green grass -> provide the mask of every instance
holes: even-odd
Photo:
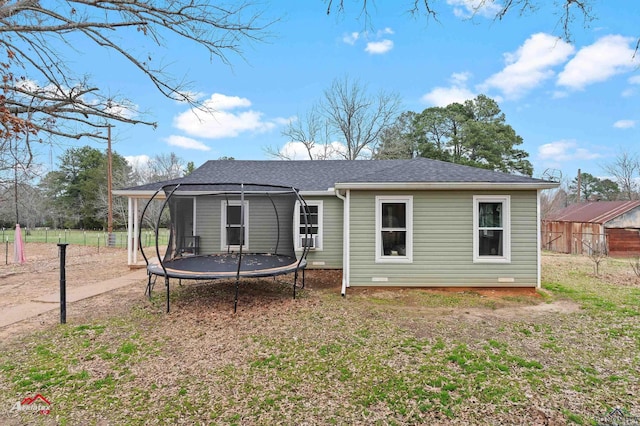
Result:
[[[22,229],[23,241],[27,243],[49,243],[53,244],[62,243],[66,243],[75,245],[94,246],[105,247],[108,236],[107,232],[97,231],[87,231],[72,229],[53,229],[37,228],[35,229]],[[115,237],[115,247],[124,248],[127,246],[127,231],[114,231]],[[141,237],[141,241],[144,247],[148,246],[155,245],[155,237],[152,230],[143,230]],[[6,242],[13,243],[15,232],[11,229],[0,230],[0,237],[2,242]],[[166,246],[168,239],[168,230],[164,229],[159,232],[159,242],[161,247]]]
[[[164,313],[163,291],[151,301],[134,302],[128,315],[75,325],[57,326],[5,347],[0,354],[0,400],[10,401],[39,392],[52,400],[52,411],[60,424],[145,424],[159,421],[164,424],[448,424],[526,424],[535,413],[545,413],[551,424],[592,424],[616,406],[636,417],[640,412],[636,386],[640,381],[640,322],[637,317],[639,288],[616,285],[581,270],[568,259],[566,268],[545,273],[545,300],[521,297],[490,302],[474,293],[434,293],[406,290],[401,297],[338,296],[310,290],[302,299],[255,302],[234,316],[221,290],[205,303],[197,304],[188,285],[176,289],[175,304],[171,314]],[[570,301],[580,307],[572,311],[531,313],[531,304]]]

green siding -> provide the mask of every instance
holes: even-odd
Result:
[[[220,199],[213,197],[196,197],[196,235],[200,235],[200,254],[207,254],[216,253],[220,252],[220,238],[221,234],[220,230],[221,214]]]
[[[506,192],[502,191],[446,191],[394,192],[351,191],[350,240],[350,286],[462,286],[511,287],[518,286],[535,287],[537,283],[537,240],[536,211],[537,191]],[[487,264],[473,263],[473,195],[511,195],[511,262],[506,264]],[[413,262],[400,264],[375,263],[375,195],[413,195]],[[513,278],[515,282],[499,282],[498,278]],[[373,281],[387,278],[387,281]]]
[[[343,256],[343,201],[334,196],[316,197],[305,196],[305,200],[309,201],[318,200],[323,200],[323,229],[322,242],[323,246],[322,250],[310,250],[307,256],[308,264],[308,268],[342,269]]]
[[[248,221],[248,251],[255,253],[271,253],[275,252],[277,244],[279,253],[286,253],[291,251],[293,247],[293,230],[291,226],[291,220],[293,213],[293,207],[295,200],[290,197],[272,197],[278,214],[280,230],[279,242],[277,237],[278,223],[272,202],[268,198],[248,196],[244,198],[248,203],[249,214]],[[197,216],[196,221],[196,235],[200,235],[201,254],[219,253],[221,249],[221,215],[224,199],[217,197],[198,197],[196,203]],[[240,200],[236,198],[228,198],[232,200]]]

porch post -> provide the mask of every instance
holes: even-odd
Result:
[[[133,232],[132,225],[132,211],[133,205],[131,197],[127,197],[128,201],[128,210],[127,233],[127,253],[128,265],[133,265],[133,257],[132,236]]]
[[[133,246],[134,244],[133,251],[133,263],[136,264],[137,262],[137,257],[139,245],[139,220],[138,203],[139,199],[134,197],[133,202]]]

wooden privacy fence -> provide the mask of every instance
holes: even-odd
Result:
[[[590,255],[595,250],[599,250],[608,251],[608,244],[606,235],[590,233],[591,232],[577,233],[573,233],[569,235],[564,231],[553,231],[545,232],[543,231],[541,237],[542,249],[561,253]]]

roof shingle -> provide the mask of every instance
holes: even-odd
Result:
[[[396,183],[410,182],[433,183],[527,183],[532,184],[549,182],[524,176],[510,174],[424,158],[416,158],[409,160],[335,160],[311,161],[209,160],[184,178],[132,187],[124,190],[146,191],[156,190],[164,184],[171,183],[250,183],[292,186],[302,191],[326,191],[339,183],[362,183],[366,182],[377,183],[391,182]]]

